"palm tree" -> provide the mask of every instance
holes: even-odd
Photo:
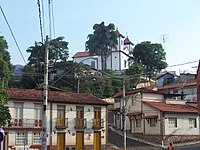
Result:
[[[104,22],[103,22],[99,24],[95,24],[93,27],[93,31],[94,30],[93,34],[89,34],[88,37],[88,41],[86,41],[86,47],[88,51],[89,49],[90,54],[95,55],[100,55],[101,57],[102,66],[102,70],[104,70],[107,68],[106,63],[107,58],[111,52],[113,50],[111,49],[116,49],[117,43],[117,32],[116,32],[114,24],[111,23],[107,26],[105,26]]]

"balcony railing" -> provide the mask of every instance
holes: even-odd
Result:
[[[100,118],[94,118],[93,121],[93,128],[95,129],[99,129],[104,127],[104,120]]]
[[[68,126],[68,118],[56,118],[56,128],[67,128]]]
[[[87,122],[86,118],[75,118],[75,128],[78,129],[82,129],[87,127]]]
[[[21,127],[26,128],[42,128],[42,119],[34,119],[22,118],[24,119],[20,118],[12,118],[8,126],[8,127],[12,127],[14,128],[16,127],[21,128],[19,127],[23,128]]]

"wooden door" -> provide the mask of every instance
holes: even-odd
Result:
[[[65,125],[65,106],[58,106],[57,111],[57,126],[60,127],[64,127]]]
[[[76,133],[76,150],[84,150],[84,136],[83,132],[79,132],[81,131],[77,132]]]
[[[57,150],[65,150],[65,133],[58,133],[57,136]]]
[[[94,127],[96,128],[100,128],[101,126],[101,108],[94,108]]]
[[[101,132],[94,132],[94,150],[101,150]]]
[[[79,128],[83,128],[84,126],[84,107],[78,106],[76,108],[76,127]]]

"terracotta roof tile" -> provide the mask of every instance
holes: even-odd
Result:
[[[90,53],[88,52],[78,52],[72,57],[74,58],[81,57],[85,57],[90,56]]]
[[[197,109],[186,104],[167,104],[163,102],[149,102],[145,101],[144,103],[152,107],[164,112],[172,112],[185,113],[183,112],[188,113],[197,113]]]
[[[60,91],[53,91],[49,90],[48,95],[48,100],[54,102],[66,103],[83,104],[100,105],[108,105],[110,104],[90,94],[84,93],[76,93]],[[34,89],[24,89],[12,88],[8,88],[4,90],[10,95],[10,99],[15,100],[25,100],[38,101],[42,101],[43,99],[43,92],[42,90]]]
[[[160,92],[146,88],[139,88],[131,91],[127,91],[125,92],[126,96],[129,95],[140,93],[155,93],[162,94],[164,93]],[[112,97],[115,98],[119,98],[123,96],[123,92],[121,91],[119,92],[118,92]]]

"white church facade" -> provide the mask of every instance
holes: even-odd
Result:
[[[107,69],[109,69],[115,71],[119,71],[119,72],[123,70],[128,69],[129,65],[128,64],[128,60],[130,56],[130,53],[133,49],[134,44],[130,41],[128,37],[125,38],[123,35],[118,32],[118,43],[117,48],[112,50],[111,54],[107,57],[106,63]],[[101,58],[100,54],[99,56],[90,55],[90,53],[85,51],[86,52],[77,52],[73,57],[73,62],[77,62],[78,63],[83,62],[81,63],[89,65],[92,67],[99,70],[102,70],[102,65]]]

